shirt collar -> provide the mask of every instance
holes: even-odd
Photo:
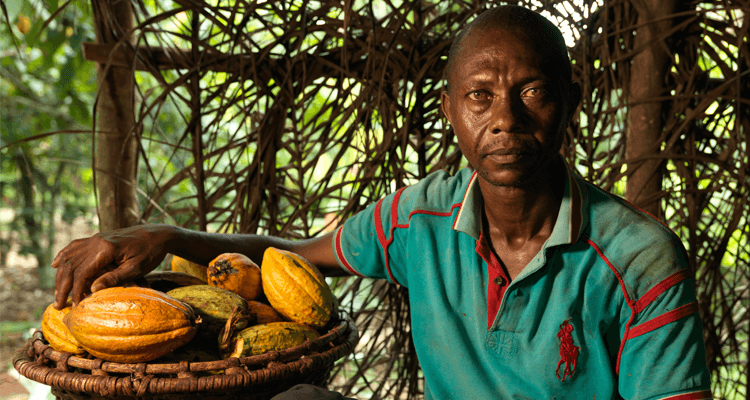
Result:
[[[560,156],[560,160],[565,167],[565,184],[563,198],[560,205],[560,210],[553,231],[544,246],[546,248],[558,245],[575,243],[579,238],[581,232],[587,221],[587,217],[584,212],[586,208],[585,199],[573,172],[564,158]],[[453,225],[453,229],[467,234],[478,241],[482,230],[481,213],[483,205],[483,200],[478,181],[478,176],[475,170],[467,187],[457,216]]]

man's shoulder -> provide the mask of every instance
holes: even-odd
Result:
[[[399,209],[410,210],[409,212],[413,212],[416,210],[421,210],[429,212],[438,212],[443,213],[451,210],[462,202],[466,194],[474,174],[473,170],[467,168],[463,168],[453,175],[444,170],[440,170],[430,174],[415,184],[404,188],[403,192],[399,197]]]
[[[584,234],[600,255],[620,277],[630,293],[631,298],[639,298],[655,285],[667,278],[689,267],[685,255],[683,244],[674,232],[666,225],[648,213],[638,208],[623,198],[607,192],[589,183],[584,183],[588,193],[588,222]]]

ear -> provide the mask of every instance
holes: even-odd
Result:
[[[582,89],[580,83],[576,81],[570,83],[568,95],[568,114],[567,118],[569,123],[576,111],[582,99]]]
[[[452,124],[452,117],[450,113],[450,96],[448,92],[447,91],[443,91],[441,95],[441,107],[442,111],[446,118],[447,118],[448,122]]]

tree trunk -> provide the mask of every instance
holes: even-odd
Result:
[[[98,197],[99,230],[103,232],[130,226],[138,223],[138,205],[136,193],[138,160],[135,115],[136,102],[134,68],[110,67],[97,63],[98,94],[96,110],[97,143],[95,161],[95,168]],[[92,0],[92,7],[94,11],[94,24],[97,41],[103,44],[114,44],[124,38],[133,28],[133,11],[130,1],[100,0]],[[124,51],[131,49],[130,37],[120,44]]]
[[[630,106],[628,117],[628,137],[626,149],[628,159],[641,159],[627,164],[629,169],[633,168],[627,179],[626,197],[629,201],[661,219],[662,215],[660,200],[662,192],[662,161],[656,157],[660,150],[660,138],[663,129],[662,102],[656,98],[664,95],[666,91],[665,75],[670,65],[671,56],[663,41],[658,38],[659,34],[667,32],[672,24],[672,19],[665,17],[673,13],[675,6],[675,0],[645,0],[632,3],[638,14],[638,27],[635,32],[634,49],[644,49],[633,57],[630,72],[630,80],[628,92]]]

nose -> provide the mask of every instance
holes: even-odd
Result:
[[[509,95],[496,96],[491,106],[491,114],[490,131],[495,134],[504,133],[516,133],[522,131],[524,118],[521,101]]]

